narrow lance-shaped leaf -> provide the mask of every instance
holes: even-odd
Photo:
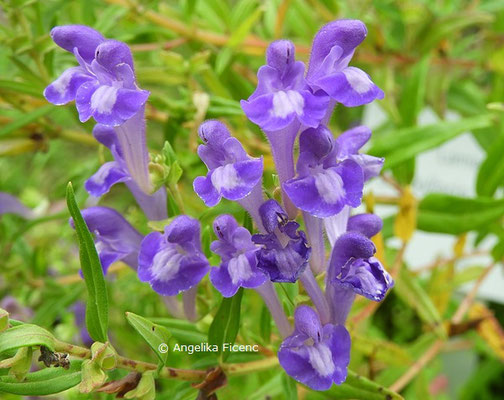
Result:
[[[240,288],[234,296],[230,298],[223,298],[220,306],[209,329],[208,336],[208,340],[210,344],[219,346],[219,353],[222,352],[224,343],[229,343],[233,345],[239,330],[241,302],[243,294],[243,288]],[[222,359],[226,359],[230,352],[225,352]]]
[[[81,366],[82,362],[79,360],[72,360],[69,370],[61,368],[46,368],[39,371],[27,374],[23,382],[18,382],[15,377],[7,375],[0,377],[0,392],[8,393],[27,396],[41,396],[59,393],[75,386],[79,384],[81,380]]]
[[[6,330],[0,334],[0,354],[23,347],[32,346],[45,346],[54,352],[54,342],[55,340],[52,334],[46,330],[38,326],[30,324],[22,324],[20,325],[14,326]]]
[[[418,211],[417,228],[429,232],[435,232],[451,234],[459,234],[479,228],[488,224],[500,218],[504,215],[504,199],[500,199],[496,200],[488,198],[465,198],[442,194],[429,194],[419,204]]]
[[[75,200],[74,191],[70,182],[67,187],[67,194],[66,196],[68,209],[73,219],[79,243],[79,250],[81,267],[88,293],[88,297],[86,307],[86,325],[89,333],[93,340],[103,342],[107,342],[108,314],[108,303],[107,290],[102,267],[94,244],[92,236],[83,218]]]

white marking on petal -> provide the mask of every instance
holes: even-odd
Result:
[[[76,73],[74,69],[64,71],[61,76],[52,83],[52,87],[61,95],[64,95],[67,90],[71,80],[74,74]]]
[[[111,86],[107,86],[103,85],[98,88],[93,94],[91,98],[91,108],[99,113],[104,114],[110,114],[116,102],[118,88]]]
[[[355,91],[359,94],[363,94],[368,92],[373,86],[373,82],[369,78],[366,73],[359,69],[354,67],[348,67],[342,71],[351,87]]]
[[[343,187],[343,181],[340,175],[335,171],[331,169],[327,169],[316,174],[315,177],[315,185],[319,194],[326,203],[331,204],[335,204],[345,195],[345,191]]]
[[[169,245],[157,253],[154,257],[151,268],[152,268],[152,275],[155,280],[166,282],[174,278],[180,269],[180,265],[181,259],[185,255],[178,251],[176,245]]]
[[[273,98],[273,108],[271,112],[274,117],[285,118],[292,113],[296,113],[299,117],[303,115],[304,99],[300,93],[296,91],[292,90],[286,91],[279,91],[274,93]]]
[[[103,185],[110,172],[111,169],[115,167],[114,163],[110,162],[103,165],[92,177],[92,182],[97,185]]]
[[[223,189],[227,190],[231,190],[238,186],[242,183],[233,164],[228,164],[223,166],[216,168],[213,172],[211,176],[211,181],[216,190],[219,192]]]
[[[245,254],[241,254],[229,260],[228,267],[228,271],[231,278],[233,284],[236,285],[241,281],[245,281],[251,278],[253,274],[250,264]]]
[[[329,376],[333,374],[335,370],[335,366],[332,357],[331,351],[327,345],[323,343],[319,343],[312,346],[307,346],[309,357],[309,361],[312,366],[317,372],[320,376],[324,377]]]

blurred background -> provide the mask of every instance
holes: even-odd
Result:
[[[502,261],[504,254],[504,0],[262,0],[183,0],[179,1],[91,0],[0,0],[0,190],[14,195],[35,212],[35,218],[27,221],[16,215],[0,215],[0,307],[16,311],[16,318],[51,329],[61,340],[80,340],[73,306],[84,297],[84,286],[78,275],[77,247],[64,202],[66,185],[71,179],[81,208],[98,202],[88,198],[82,184],[110,155],[91,136],[93,122],[79,123],[74,104],[58,107],[48,104],[41,95],[46,85],[75,63],[73,55],[55,47],[48,33],[54,25],[87,24],[107,36],[130,44],[140,87],[152,91],[147,110],[149,151],[159,154],[165,141],[169,141],[184,172],[175,190],[183,200],[183,212],[200,218],[204,227],[223,211],[242,215],[238,207],[226,201],[208,210],[192,190],[192,180],[207,171],[197,156],[197,127],[204,119],[218,118],[226,122],[251,155],[265,157],[265,187],[274,197],[276,180],[268,145],[258,128],[247,121],[238,103],[252,93],[268,42],[283,37],[295,42],[298,60],[308,61],[310,41],[324,23],[343,17],[364,20],[370,32],[350,63],[365,70],[385,92],[385,99],[364,107],[336,109],[330,125],[335,135],[362,122],[374,129],[367,153],[386,158],[384,172],[367,187],[362,209],[377,213],[386,221],[382,235],[375,239],[379,256],[396,278],[396,286],[381,305],[360,298],[352,311],[348,325],[353,337],[351,369],[395,390],[408,399],[491,399],[504,398],[504,283]],[[195,325],[172,321],[158,296],[130,270],[116,264],[111,273],[111,329],[114,345],[124,355],[152,357],[123,318],[126,310],[166,323],[181,342],[198,343],[206,340],[207,319]],[[219,393],[223,399],[284,399],[283,373],[278,369],[231,380]],[[258,320],[263,310],[259,297],[247,293],[239,339],[245,343],[258,342],[267,349],[276,349],[279,339],[267,334]],[[152,229],[124,185],[117,185],[99,203],[119,209],[143,234]],[[194,392],[186,383],[162,382],[158,398],[194,398]],[[220,299],[206,282],[200,289],[197,303],[202,313],[214,313]],[[173,356],[174,366],[201,368],[216,362],[207,356]],[[287,310],[307,297],[294,286],[282,292]],[[344,398],[312,393],[298,388],[299,399]],[[68,398],[86,398],[71,392]]]

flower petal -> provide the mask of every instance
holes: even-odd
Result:
[[[131,51],[128,46],[124,43],[116,40],[105,40],[96,47],[95,54],[95,58],[98,63],[106,69],[111,72],[113,72],[116,66],[123,63],[128,64],[132,71],[134,69],[132,56]]]
[[[193,188],[196,194],[202,199],[206,206],[211,207],[217,205],[220,201],[222,197],[219,193],[215,188],[212,182],[211,177],[212,172],[209,172],[206,177],[201,176],[196,178],[193,183]]]
[[[362,147],[366,144],[371,137],[371,130],[367,126],[361,125],[345,131],[336,138],[337,150],[337,154],[338,158],[342,159],[351,155],[357,154]]]
[[[90,75],[81,67],[73,67],[66,70],[53,82],[44,89],[44,97],[51,103],[57,105],[62,105],[74,100],[78,89],[83,83],[95,79]]]
[[[326,93],[334,100],[348,107],[360,106],[371,102],[376,99],[384,99],[384,92],[372,82],[368,74],[358,68],[352,67],[348,67],[335,74],[326,76],[316,81],[316,85],[322,89]]]
[[[109,192],[110,188],[117,183],[126,181],[131,179],[128,172],[121,168],[118,162],[113,161],[103,164],[99,169],[99,170],[86,181],[85,186],[88,193],[95,197],[99,197]]]
[[[383,226],[383,222],[381,218],[374,214],[358,214],[360,215],[355,215],[349,218],[347,225],[347,231],[354,231],[359,232],[366,236],[370,238],[374,236],[379,232],[380,232]]]

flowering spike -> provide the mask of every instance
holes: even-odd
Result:
[[[350,336],[344,326],[329,324],[322,325],[317,314],[312,308],[302,305],[297,308],[294,315],[295,325],[294,333],[283,341],[278,354],[279,361],[283,368],[291,377],[315,390],[328,390],[333,383],[340,384],[345,381],[350,357]]]
[[[172,296],[192,288],[202,279],[209,269],[209,264],[201,249],[199,221],[185,215],[180,215],[173,220],[170,225],[166,226],[164,234],[157,232],[151,233],[145,237],[141,244],[139,259],[138,275],[140,280],[144,282],[149,282],[154,291],[162,295]]]

